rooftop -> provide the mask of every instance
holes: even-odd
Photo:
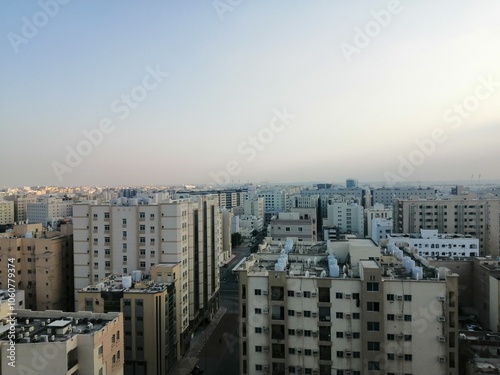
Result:
[[[40,312],[28,310],[16,310],[15,333],[15,343],[22,343],[51,342],[64,342],[79,334],[92,334],[100,330],[113,320],[118,317],[118,313],[94,314],[89,312],[67,313],[60,311],[48,311]],[[9,323],[8,329],[0,333],[0,341],[8,341],[11,331]]]
[[[113,274],[103,279],[97,284],[88,286],[82,289],[81,292],[118,292],[155,293],[165,290],[173,283],[171,282],[155,282],[151,280],[151,275],[142,273],[141,271],[135,271],[130,275],[121,275]]]

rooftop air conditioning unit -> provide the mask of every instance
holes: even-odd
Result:
[[[269,371],[270,367],[268,365],[264,365],[266,366],[263,366],[263,370],[265,371]]]
[[[319,352],[318,350],[313,350],[312,352],[313,356],[318,356]]]
[[[297,329],[296,332],[297,335],[302,335],[303,331],[302,329]]]
[[[437,338],[439,342],[444,342],[446,341],[446,337],[444,336],[438,336]]]
[[[398,301],[403,301],[404,297],[401,295],[397,295],[396,298]]]
[[[345,295],[345,299],[351,299],[351,294],[346,293]]]
[[[397,340],[401,340],[400,341],[404,340],[404,335],[401,334],[396,336]]]
[[[294,294],[298,297],[301,297],[302,296],[302,292],[299,291]]]
[[[262,294],[265,296],[269,295],[268,294],[268,292],[269,291],[266,290],[262,291]]]
[[[316,292],[312,292],[311,295],[311,297],[315,298],[316,296],[317,298],[317,293]]]
[[[269,352],[269,346],[264,346],[263,348],[263,352]]]
[[[269,314],[269,309],[268,308],[264,308],[263,311],[264,314]]]
[[[398,314],[397,316],[396,314],[396,320],[401,320],[399,321],[404,320],[404,316],[402,314]]]
[[[446,321],[445,316],[439,316],[438,319],[439,322],[445,322]]]
[[[352,351],[346,351],[345,353],[345,357],[349,358],[352,357]]]
[[[302,312],[300,311],[296,311],[296,316],[302,316]]]
[[[350,313],[346,313],[345,316],[346,319],[351,319],[352,318],[352,314]]]
[[[267,327],[263,327],[263,332],[265,333],[269,333],[269,328]]]
[[[397,354],[397,359],[404,359],[404,354],[400,353]]]
[[[443,296],[438,296],[438,301],[443,302],[445,302],[445,297]]]
[[[311,316],[312,314],[312,318],[313,316],[314,318],[318,316],[318,313],[316,312],[312,312]]]
[[[438,356],[438,361],[442,363],[446,362],[446,356]]]

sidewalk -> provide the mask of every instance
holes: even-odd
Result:
[[[188,375],[189,373],[199,361],[199,356],[210,336],[216,328],[224,314],[226,313],[227,309],[221,306],[212,320],[206,328],[202,331],[195,335],[191,341],[191,347],[189,351],[176,365],[170,374],[173,375]]]

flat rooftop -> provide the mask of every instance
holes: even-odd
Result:
[[[103,279],[97,284],[90,285],[82,289],[81,292],[94,292],[98,293],[105,292],[113,292],[144,293],[156,293],[167,289],[173,282],[155,282],[151,280],[151,275],[142,273],[140,275],[140,280],[134,281],[134,276],[126,275],[113,274]]]

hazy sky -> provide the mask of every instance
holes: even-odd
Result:
[[[442,180],[465,179],[480,173],[483,179],[499,179],[500,147],[500,1],[335,1],[287,1],[230,0],[210,1],[44,0],[36,1],[4,0],[0,14],[0,186],[37,185],[117,185],[174,184],[222,181],[231,173],[233,181],[341,181],[350,176],[363,181],[383,181],[395,176],[403,180]],[[426,139],[426,156],[414,142]],[[93,134],[95,144],[90,148],[84,130]]]

